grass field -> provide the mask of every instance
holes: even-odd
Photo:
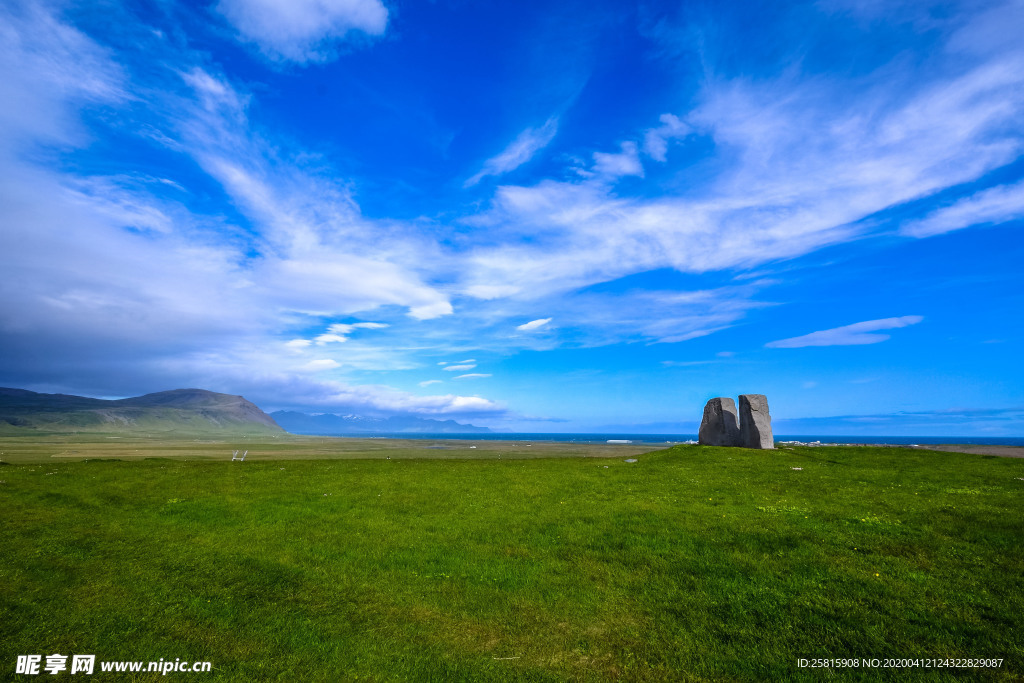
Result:
[[[523,444],[470,450],[465,442],[369,442],[313,439],[212,443],[56,438],[48,440],[0,439],[0,497],[0,680],[495,681],[1021,680],[1024,675],[1024,460],[928,451],[863,447],[797,448],[767,452],[685,445],[635,456],[644,448]],[[213,662],[212,673],[122,674],[15,676],[17,654],[95,654],[98,660],[199,660]],[[1003,658],[997,669],[801,670],[797,659],[844,658]],[[249,448],[251,461],[227,462],[233,448]]]

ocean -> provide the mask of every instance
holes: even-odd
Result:
[[[513,441],[519,442],[544,441],[588,443],[626,442],[648,444],[674,444],[697,440],[697,434],[637,434],[617,433],[471,433],[463,434],[441,433],[378,433],[331,435],[322,436],[340,436],[352,438],[411,439],[441,440],[446,439],[473,440]],[[775,442],[789,441],[854,444],[926,445],[931,444],[958,444],[1024,446],[1024,437],[939,436],[848,436],[826,435],[775,435]]]

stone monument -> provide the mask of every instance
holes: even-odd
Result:
[[[703,445],[720,446],[734,446],[758,449],[774,449],[774,443],[768,404],[766,396],[758,394],[748,394],[739,396],[739,411],[737,415],[736,405],[731,398],[721,397],[710,399],[705,406],[703,418],[699,430],[699,443]]]
[[[740,432],[740,445],[747,448],[764,449],[774,449],[774,442],[767,399],[765,395],[755,394],[748,394],[739,396]]]
[[[722,446],[740,446],[740,430],[735,403],[732,398],[719,397],[710,399],[705,406],[702,422],[699,429],[699,443],[703,445]]]

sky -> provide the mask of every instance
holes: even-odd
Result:
[[[242,395],[268,410],[452,419],[496,429],[529,432],[694,431],[709,397],[766,393],[778,434],[1024,435],[1024,156],[1024,2],[821,0],[814,2],[732,2],[264,0],[55,2],[5,0],[0,12],[0,386],[110,398],[188,387]]]

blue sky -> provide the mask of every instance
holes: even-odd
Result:
[[[1024,372],[1022,368],[1024,220],[1024,3],[819,0],[813,3],[383,2],[379,0],[223,0],[201,3],[12,2],[0,6],[0,386],[115,398],[188,386],[244,395],[264,408],[375,415],[412,414],[521,431],[693,430],[708,397],[767,393],[778,433],[1024,435]]]

